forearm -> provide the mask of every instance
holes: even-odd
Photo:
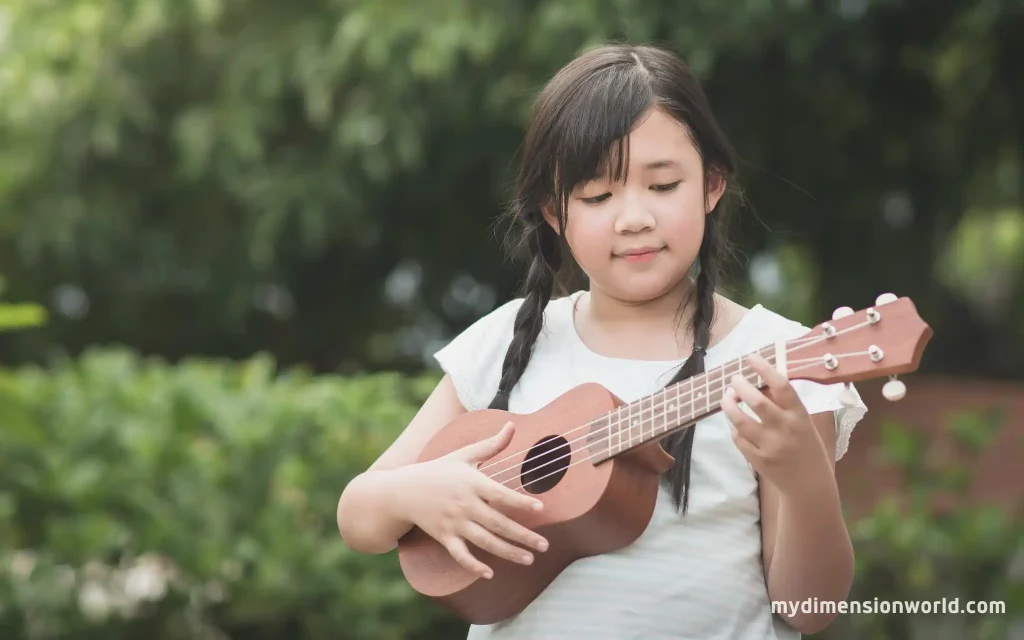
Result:
[[[773,601],[801,602],[807,599],[839,603],[848,597],[854,574],[854,556],[851,540],[843,518],[838,488],[832,475],[828,473],[819,483],[798,495],[782,495],[780,499],[775,547],[769,571],[768,586],[770,597]],[[803,613],[798,610],[797,615],[787,621],[807,634],[826,627],[836,616],[832,613]]]
[[[337,520],[340,534],[349,547],[362,553],[379,554],[389,552],[397,546],[397,541],[412,527],[412,523],[403,517],[400,496],[408,486],[403,477],[405,468],[392,470],[368,471],[354,478],[344,490],[339,500],[337,511]]]

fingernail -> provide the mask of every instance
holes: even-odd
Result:
[[[537,548],[541,551],[546,551],[548,547],[548,544],[546,540],[542,540],[537,543]]]
[[[532,556],[529,554],[524,554],[520,556],[524,564],[531,564],[532,562]]]
[[[490,571],[485,571],[483,575],[483,577],[487,579],[491,579],[493,577],[493,573]]]
[[[538,511],[542,510],[543,508],[543,503],[539,501],[533,503],[532,508],[533,510]]]

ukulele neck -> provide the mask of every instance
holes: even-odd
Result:
[[[744,356],[665,388],[649,396],[617,408],[592,423],[588,443],[592,462],[596,464],[655,440],[659,440],[691,426],[700,420],[720,411],[720,403],[733,376],[739,374],[759,389],[765,384],[758,374],[743,364],[746,360]],[[770,345],[755,352],[773,365],[776,361],[776,346]]]

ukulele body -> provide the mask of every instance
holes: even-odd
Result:
[[[445,547],[415,526],[397,543],[400,566],[411,587],[473,624],[492,624],[522,611],[568,566],[577,559],[619,550],[634,542],[646,528],[653,513],[661,474],[672,466],[674,460],[656,440],[595,464],[590,456],[609,447],[607,422],[586,426],[623,403],[600,384],[590,383],[573,388],[533,414],[520,414],[488,409],[466,413],[449,423],[429,441],[417,461],[432,460],[497,433],[510,419],[516,427],[509,445],[491,459],[480,464],[481,471],[514,490],[532,495],[545,504],[541,512],[503,511],[507,516],[544,536],[550,544],[546,552],[535,551],[531,566],[503,560],[467,542],[471,553],[494,570],[489,581],[470,572],[455,561]]]

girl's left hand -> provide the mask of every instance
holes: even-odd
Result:
[[[787,378],[761,357],[753,354],[747,356],[747,363],[765,382],[766,387],[763,392],[742,376],[736,374],[731,381],[732,394],[727,388],[720,406],[735,427],[733,438],[736,445],[758,474],[770,480],[783,494],[792,495],[807,489],[809,482],[829,463],[825,446],[801,400]],[[760,418],[761,423],[738,407],[741,400]]]

